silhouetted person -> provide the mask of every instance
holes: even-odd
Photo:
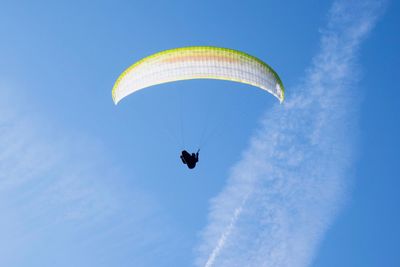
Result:
[[[196,153],[189,154],[185,149],[184,151],[183,149],[182,154],[180,157],[183,163],[187,165],[189,169],[193,169],[196,165],[197,161],[198,163],[198,159],[199,149]]]

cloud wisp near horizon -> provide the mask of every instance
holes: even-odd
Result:
[[[202,233],[195,265],[209,267],[213,266],[302,267],[309,266],[315,255],[318,246],[346,198],[346,193],[356,152],[355,140],[357,129],[358,99],[355,87],[359,77],[356,61],[359,46],[374,26],[385,5],[384,1],[356,1],[335,1],[329,13],[327,26],[321,31],[319,52],[313,57],[313,62],[300,86],[287,90],[287,101],[282,105],[277,105],[265,113],[259,130],[252,139],[240,162],[235,165],[225,187],[211,202],[208,223]]]

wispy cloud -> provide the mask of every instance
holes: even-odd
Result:
[[[259,131],[253,138],[241,161],[234,167],[226,186],[220,194],[212,200],[209,216],[209,222],[203,233],[196,262],[197,266],[225,266],[304,267],[310,264],[323,235],[332,222],[346,195],[346,187],[351,174],[351,168],[354,158],[354,139],[357,126],[358,93],[354,90],[359,75],[355,61],[360,44],[373,27],[385,4],[381,1],[357,1],[335,1],[329,13],[328,24],[321,32],[320,52],[315,56],[302,85],[288,90],[286,103],[276,106],[265,114]]]
[[[0,266],[7,266],[125,266],[126,262],[133,262],[141,266],[150,266],[160,257],[164,258],[167,267],[171,258],[166,247],[174,249],[171,234],[179,242],[179,235],[171,228],[156,200],[138,188],[126,187],[126,180],[116,168],[99,141],[92,137],[63,128],[62,124],[50,121],[46,116],[35,111],[35,104],[21,100],[17,95],[21,90],[10,90],[11,86],[0,85]]]

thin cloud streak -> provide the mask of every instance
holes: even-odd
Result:
[[[247,199],[247,196],[243,201],[242,205],[235,210],[234,214],[231,219],[230,223],[221,236],[218,241],[218,245],[214,248],[205,265],[205,267],[210,267],[213,265],[216,258],[220,251],[224,247],[226,240],[230,235],[232,230],[241,214],[244,205]]]
[[[49,122],[46,117],[35,112],[35,107],[15,96],[22,90],[10,90],[8,86],[0,85],[0,212],[1,216],[0,227],[0,266],[54,266],[54,261],[59,266],[106,266],[115,265],[124,266],[124,259],[148,267],[159,257],[165,258],[166,266],[173,260],[166,248],[174,249],[175,242],[171,242],[171,235],[179,240],[180,236],[174,229],[161,223],[165,216],[155,199],[139,189],[126,186],[127,181],[113,165],[99,142],[92,137],[66,130],[60,124]]]
[[[326,28],[321,31],[321,42],[320,51],[315,57],[302,85],[288,91],[288,100],[282,105],[276,106],[263,117],[262,124],[258,132],[253,138],[241,161],[235,165],[226,186],[220,194],[212,200],[209,215],[209,222],[202,234],[202,239],[198,249],[197,266],[210,266],[303,267],[310,265],[323,235],[331,224],[346,197],[346,191],[355,155],[355,132],[357,132],[357,118],[358,102],[354,88],[359,76],[355,61],[360,44],[371,30],[385,7],[383,1],[335,1],[330,11]]]

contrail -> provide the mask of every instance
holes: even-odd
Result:
[[[230,223],[219,239],[217,245],[212,252],[207,261],[205,265],[205,267],[211,267],[213,264],[217,255],[218,255],[221,249],[223,248],[227,238],[230,234],[234,226],[242,211],[242,209],[247,199],[247,196],[243,201],[241,206],[235,209],[235,211]]]
[[[288,90],[288,97],[286,103],[274,107],[265,114],[259,131],[253,138],[241,161],[236,164],[226,186],[218,196],[212,201],[209,216],[209,222],[202,234],[202,239],[198,249],[197,266],[211,266],[300,267],[308,266],[312,261],[319,243],[335,217],[346,196],[347,185],[355,155],[355,140],[357,129],[358,100],[355,85],[359,78],[355,60],[360,44],[372,29],[383,10],[384,1],[359,1],[335,1],[330,11],[328,24],[321,32],[320,52],[314,56],[312,66],[307,70],[305,80],[301,86]]]

